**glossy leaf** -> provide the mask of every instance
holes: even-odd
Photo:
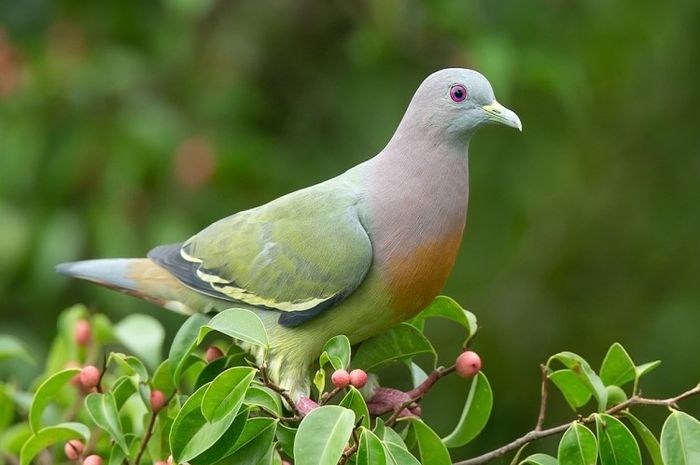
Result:
[[[151,383],[152,387],[165,393],[171,393],[175,388],[173,381],[173,373],[172,375],[170,360],[166,359],[157,367],[151,379]]]
[[[4,428],[0,434],[0,452],[14,455],[18,455],[23,445],[32,435],[31,428],[27,422],[21,422],[7,428]]]
[[[223,311],[214,316],[209,323],[200,329],[197,340],[197,344],[201,343],[205,336],[212,331],[217,331],[233,338],[259,346],[266,347],[269,345],[267,332],[263,323],[255,313],[247,309],[234,308]]]
[[[381,441],[373,432],[365,428],[361,428],[359,443],[356,458],[357,465],[387,465],[387,459],[385,451]]]
[[[350,386],[347,393],[339,403],[339,405],[351,410],[355,413],[356,422],[362,418],[362,422],[361,425],[369,429],[370,425],[370,417],[367,405],[360,392],[354,387]]]
[[[407,323],[403,323],[385,333],[367,340],[361,344],[352,362],[353,366],[369,371],[375,370],[379,367],[388,363],[400,360],[404,360],[420,354],[431,354],[435,357],[435,351],[431,344],[417,328]]]
[[[255,374],[255,369],[247,367],[234,367],[223,372],[210,383],[206,391],[202,400],[202,413],[207,420],[211,422],[217,421],[228,415],[238,411],[245,397],[246,392]]]
[[[453,299],[449,297],[440,295],[436,297],[431,304],[419,313],[410,323],[422,330],[423,330],[425,320],[432,317],[438,317],[447,319],[458,323],[467,331],[467,339],[473,336],[477,330],[477,321],[474,314],[464,309]]]
[[[693,465],[700,464],[700,421],[684,412],[677,411],[673,411],[666,420],[662,428],[660,444],[662,457],[665,465]]]
[[[570,369],[584,382],[598,402],[598,410],[601,412],[605,410],[607,405],[607,392],[603,383],[596,373],[592,370],[589,364],[583,358],[576,354],[571,352],[561,352],[550,357],[547,366],[549,366],[552,360],[557,360]]]
[[[473,379],[470,387],[460,420],[453,432],[443,439],[446,446],[451,448],[463,446],[475,438],[482,430],[485,426],[489,418],[493,404],[493,396],[489,382],[483,372],[479,372]]]
[[[631,358],[621,344],[615,342],[609,349],[601,365],[600,372],[600,378],[606,386],[613,385],[622,386],[635,379],[635,365]]]
[[[121,344],[128,348],[130,352],[137,356],[153,369],[158,366],[161,359],[162,347],[165,336],[165,332],[163,327],[159,321],[149,315],[139,314],[131,314],[124,318],[113,327],[114,334]]]
[[[241,410],[236,416],[233,422],[226,431],[214,444],[201,454],[196,457],[189,460],[189,463],[193,465],[210,465],[230,455],[234,451],[234,446],[241,435],[247,423],[253,419],[249,419],[249,409],[241,409]]]
[[[390,442],[384,441],[383,444],[388,461],[389,464],[394,465],[419,465],[422,463],[416,458],[406,449],[405,445],[400,445],[394,442]]]
[[[244,403],[247,405],[264,407],[269,410],[279,415],[283,414],[282,404],[279,395],[270,389],[264,386],[253,384],[251,384],[246,393]]]
[[[20,465],[29,465],[34,457],[45,448],[58,443],[62,443],[72,439],[79,439],[85,442],[89,441],[90,433],[88,427],[80,423],[63,423],[58,425],[46,427],[40,430],[26,441],[22,447],[20,454]]]
[[[109,357],[108,363],[114,363],[124,370],[125,373],[129,376],[136,376],[140,381],[145,382],[147,381],[149,377],[148,372],[145,366],[138,358],[120,353],[112,352]]]
[[[600,461],[601,465],[641,465],[641,455],[640,450],[635,438],[626,426],[616,418],[607,414],[597,414],[595,418],[599,452]]]
[[[651,458],[653,465],[664,465],[661,454],[660,446],[658,441],[654,434],[636,417],[628,411],[625,411],[621,413],[625,418],[629,420],[637,434],[644,444],[650,458]]]
[[[218,375],[224,371],[228,364],[228,361],[226,357],[221,357],[211,362],[207,363],[198,375],[195,384],[195,390],[204,385],[214,380]]]
[[[119,416],[117,407],[114,396],[110,393],[105,394],[91,393],[85,399],[85,406],[90,416],[97,426],[106,431],[125,453],[128,453],[128,446],[124,438],[121,422]]]
[[[635,368],[636,375],[637,379],[638,379],[647,374],[655,369],[661,364],[661,360],[655,360],[657,361],[648,362],[640,365]]]
[[[37,389],[32,400],[29,412],[29,423],[35,435],[41,428],[41,418],[44,411],[48,405],[58,394],[61,389],[72,379],[82,371],[78,368],[70,368],[55,373],[44,381]]]
[[[346,369],[350,365],[351,351],[351,347],[348,338],[344,335],[337,335],[329,340],[324,346],[323,351],[319,359],[320,365],[322,368],[326,363],[330,363],[335,370]]]
[[[451,461],[450,456],[445,445],[437,434],[432,429],[419,419],[411,419],[411,425],[414,431],[421,463],[424,465],[451,465]]]
[[[181,374],[186,367],[188,356],[196,345],[197,337],[201,327],[207,323],[209,319],[205,315],[199,314],[194,314],[188,318],[184,324],[180,328],[176,334],[169,352],[170,368],[173,378],[173,385],[178,387]]]
[[[117,409],[119,411],[124,404],[136,391],[136,387],[131,379],[127,376],[122,376],[115,381],[112,387],[111,392],[114,397]]]
[[[519,462],[519,465],[558,465],[558,462],[556,458],[551,456],[547,454],[539,453],[531,455],[523,460],[524,461]]]
[[[270,447],[273,443],[275,436],[277,420],[265,417],[251,418],[246,424],[243,431],[227,456],[222,460],[217,463],[220,465],[258,465],[269,453]]]
[[[287,426],[283,423],[279,423],[276,431],[276,435],[280,449],[288,456],[293,457],[294,451],[294,443],[297,431],[298,429]]]
[[[311,411],[302,421],[299,426],[294,445],[295,465],[333,465],[337,464],[350,437],[354,426],[355,415],[352,411],[340,406],[321,406]]]
[[[177,462],[186,462],[200,455],[214,445],[226,432],[235,419],[238,410],[233,410],[227,415],[215,422],[208,422],[202,413],[202,403],[205,393],[211,384],[201,387],[190,396],[182,407],[174,421],[170,432],[169,439],[172,455]]]
[[[419,386],[421,384],[427,379],[428,375],[420,366],[411,360],[406,360],[405,362],[411,374],[412,384],[414,388]]]
[[[574,422],[566,431],[561,438],[558,449],[558,454],[557,458],[560,465],[595,465],[597,460],[597,442],[595,436],[590,430],[580,423]]]
[[[566,368],[549,373],[548,377],[560,391],[571,408],[575,410],[587,404],[592,396],[591,392],[587,385],[570,369]]]

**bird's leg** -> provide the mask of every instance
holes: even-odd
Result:
[[[305,416],[309,413],[315,408],[320,407],[318,403],[306,396],[302,396],[298,398],[296,404],[296,408],[301,416]]]

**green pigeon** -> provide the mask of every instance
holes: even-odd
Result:
[[[384,149],[372,158],[327,181],[287,194],[259,207],[242,211],[216,222],[183,242],[155,247],[143,258],[89,260],[57,265],[57,272],[109,287],[184,314],[215,311],[235,307],[252,309],[265,324],[270,340],[268,371],[271,380],[290,392],[295,401],[309,394],[314,365],[326,340],[343,333],[354,344],[379,334],[415,315],[436,297],[450,274],[461,243],[467,215],[468,191],[468,145],[477,128],[493,122],[522,130],[518,115],[498,103],[486,77],[473,70],[454,68],[434,72],[420,84],[396,130]]]

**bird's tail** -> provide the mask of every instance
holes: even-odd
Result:
[[[56,266],[56,273],[92,282],[148,301],[172,310],[182,313],[193,313],[187,302],[192,292],[168,272],[147,258],[120,258],[118,259],[100,259],[63,263]]]

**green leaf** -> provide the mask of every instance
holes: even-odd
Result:
[[[113,329],[115,335],[119,342],[144,361],[149,367],[153,368],[157,367],[161,359],[163,340],[164,342],[165,332],[160,322],[154,318],[150,316],[142,314],[131,314],[115,325]]]
[[[539,453],[531,455],[519,463],[519,465],[558,465],[558,462],[556,458],[551,456],[547,454]]]
[[[609,349],[601,365],[600,372],[600,378],[606,386],[613,385],[622,386],[635,379],[635,365],[631,358],[621,344],[615,342]]]
[[[294,450],[294,443],[297,431],[298,429],[287,426],[283,423],[279,423],[277,428],[276,435],[280,447],[283,452],[288,456],[293,458]]]
[[[458,323],[465,328],[467,335],[467,339],[471,338],[477,331],[477,321],[474,314],[462,308],[456,301],[449,297],[445,296],[437,296],[432,303],[418,314],[418,315],[409,322],[421,330],[423,330],[425,320],[432,317],[438,317],[448,319]]]
[[[350,386],[348,392],[340,402],[339,405],[353,411],[357,420],[362,419],[361,425],[367,428],[370,428],[370,417],[367,405],[360,392],[354,387]]]
[[[355,415],[352,411],[340,406],[321,406],[311,411],[301,422],[297,433],[294,445],[295,465],[333,465],[337,464],[350,437],[354,426]]]
[[[610,385],[606,386],[607,396],[607,406],[610,407],[617,405],[627,400],[627,395],[623,389],[616,385]]]
[[[599,447],[599,454],[601,465],[641,465],[641,455],[640,450],[635,438],[626,426],[616,418],[607,414],[597,414],[595,417],[597,436]]]
[[[85,398],[85,406],[90,416],[97,426],[106,431],[125,453],[129,452],[128,446],[125,440],[119,415],[115,399],[111,393],[104,394],[92,393]]]
[[[209,384],[202,400],[202,413],[205,419],[210,422],[216,422],[238,411],[245,397],[248,388],[256,372],[255,368],[245,367],[234,367],[223,372],[218,376]]]
[[[463,446],[475,438],[482,430],[485,426],[489,418],[493,404],[493,396],[489,382],[483,372],[479,372],[473,379],[469,390],[461,417],[454,431],[442,440],[446,446],[451,448]]]
[[[244,404],[255,406],[264,407],[273,412],[281,416],[283,412],[282,405],[279,395],[270,389],[264,386],[253,384],[248,388],[244,401]]]
[[[197,340],[197,344],[201,343],[205,336],[212,331],[217,331],[233,338],[256,345],[267,348],[269,344],[268,337],[264,324],[256,314],[250,310],[238,308],[231,308],[223,311],[214,316],[209,323],[200,329]]]
[[[169,355],[170,365],[170,370],[173,376],[173,385],[178,387],[181,374],[187,366],[187,361],[189,356],[196,344],[197,336],[202,326],[206,324],[209,319],[205,315],[199,314],[194,314],[187,319],[177,332],[170,349]]]
[[[230,455],[234,451],[234,446],[241,435],[248,422],[253,420],[249,418],[249,409],[246,408],[241,410],[235,418],[233,422],[226,431],[214,444],[201,454],[196,457],[189,460],[189,463],[193,465],[210,465]]]
[[[136,376],[140,381],[145,382],[148,380],[148,372],[145,366],[138,358],[120,353],[112,352],[108,359],[108,364],[114,362],[129,376]]]
[[[387,465],[387,460],[385,451],[381,441],[377,436],[368,429],[364,428],[361,428],[360,436],[356,460],[356,465]]]
[[[595,436],[590,430],[580,423],[574,422],[566,431],[561,438],[558,449],[558,459],[559,465],[595,465],[597,458],[597,444]]]
[[[452,462],[449,454],[445,446],[438,435],[429,427],[419,419],[412,419],[411,422],[417,443],[422,465],[451,465]]]
[[[32,436],[32,432],[28,422],[21,422],[2,430],[0,434],[0,451],[7,454],[18,455],[24,443]]]
[[[68,441],[72,439],[80,439],[86,442],[89,440],[90,432],[88,427],[80,423],[63,423],[58,425],[46,427],[40,430],[26,441],[23,446],[20,453],[20,465],[29,465],[34,457],[45,448],[54,444]]]
[[[15,405],[14,401],[8,392],[8,387],[5,385],[0,383],[0,436],[13,421],[15,414]]]
[[[652,432],[636,417],[628,411],[623,411],[622,415],[629,420],[632,425],[644,444],[651,460],[654,465],[664,465],[661,454],[660,446],[658,441]]]
[[[551,373],[547,376],[557,387],[564,396],[570,407],[574,410],[587,404],[590,399],[592,394],[587,385],[570,369],[561,369]]]
[[[385,364],[396,361],[407,359],[420,354],[431,354],[435,357],[435,351],[431,344],[417,328],[407,323],[403,323],[378,336],[369,339],[361,344],[352,362],[355,367],[362,368],[366,371],[372,371]]]
[[[661,364],[661,360],[655,360],[657,361],[648,362],[640,365],[635,368],[636,378],[638,379],[655,369]]]
[[[116,380],[111,390],[114,397],[116,405],[118,412],[124,404],[136,391],[136,387],[131,379],[127,376],[122,376]]]
[[[320,366],[323,367],[326,363],[330,363],[335,370],[345,369],[350,365],[351,351],[351,347],[348,338],[344,335],[337,335],[329,340],[324,346],[323,351],[319,359]]]
[[[700,464],[700,421],[699,421],[686,413],[678,411],[673,411],[666,420],[662,428],[660,445],[661,449],[661,454],[665,465],[693,465]]]
[[[427,379],[428,375],[419,365],[414,362],[410,360],[406,360],[405,362],[411,374],[412,384],[414,388],[418,387],[420,385]]]
[[[82,371],[77,368],[70,368],[58,372],[54,374],[47,379],[37,388],[32,401],[29,412],[29,423],[35,435],[41,427],[41,418],[44,411],[48,405],[57,395],[62,388],[72,379]]]
[[[277,424],[277,420],[265,417],[251,418],[246,424],[243,431],[236,442],[231,449],[230,454],[216,464],[220,465],[256,465],[260,463],[269,452],[270,447],[273,443]]]
[[[17,358],[25,360],[32,363],[34,361],[18,339],[13,336],[4,334],[0,334],[0,362],[7,359]]]
[[[388,460],[391,465],[420,465],[420,462],[406,449],[405,445],[400,445],[394,442],[390,442],[384,441],[383,444]]]
[[[228,363],[227,357],[222,357],[208,363],[202,370],[199,374],[195,383],[195,390],[203,385],[208,383],[214,380],[219,374],[223,372],[226,367]]]
[[[552,356],[547,363],[548,368],[552,360],[557,360],[570,369],[584,382],[598,402],[598,410],[601,412],[605,411],[607,404],[607,392],[603,383],[596,373],[592,370],[589,364],[583,358],[576,354],[571,352],[561,352]]]
[[[151,380],[151,384],[154,389],[159,390],[165,393],[171,393],[175,388],[173,381],[173,375],[171,369],[171,364],[169,359],[166,359],[157,367]]]

